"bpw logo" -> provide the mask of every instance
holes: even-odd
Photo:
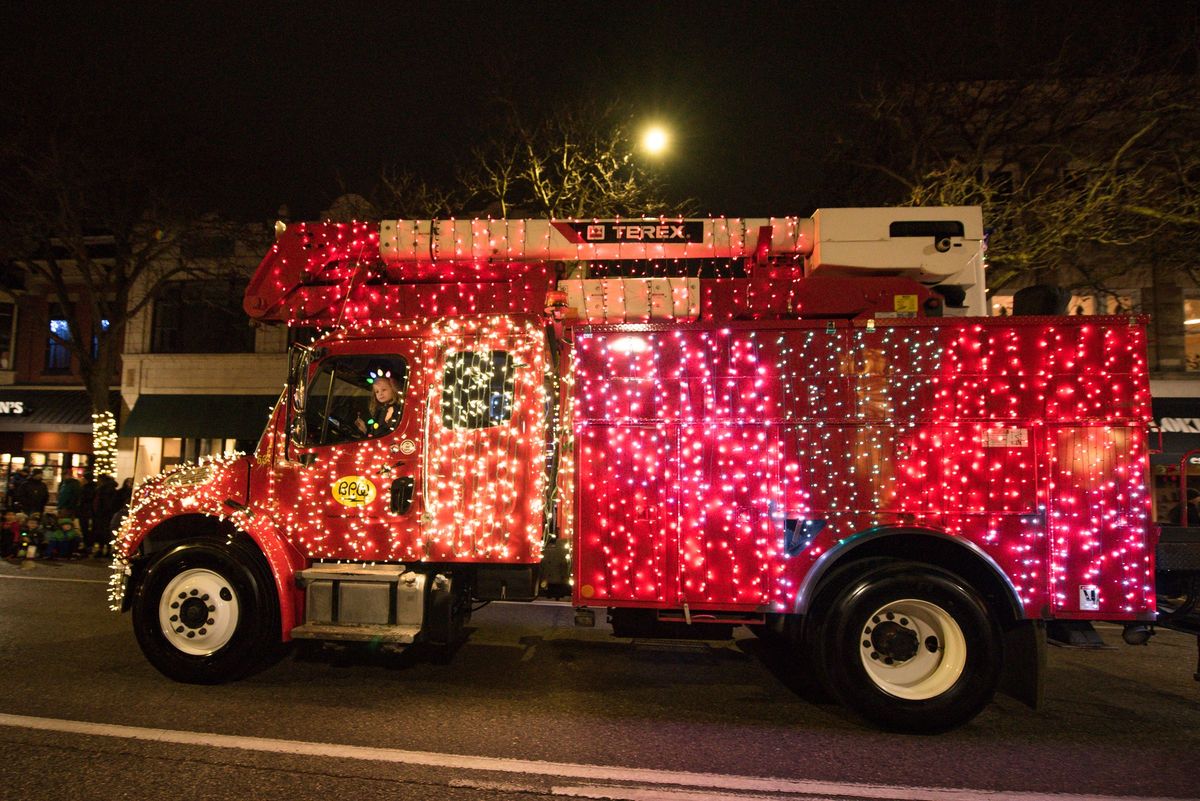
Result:
[[[331,491],[333,499],[343,506],[352,507],[363,507],[374,501],[377,496],[377,489],[372,481],[368,478],[360,476],[344,476],[337,479],[331,486]]]
[[[23,401],[0,401],[0,414],[6,414],[21,415],[25,413],[24,405]]]

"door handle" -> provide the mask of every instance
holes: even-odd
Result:
[[[391,484],[390,511],[394,514],[404,514],[408,512],[412,503],[415,485],[414,477],[405,476],[394,479]]]

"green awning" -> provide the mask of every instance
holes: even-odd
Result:
[[[198,438],[257,439],[263,430],[278,396],[252,395],[140,395],[120,431],[120,436]]]

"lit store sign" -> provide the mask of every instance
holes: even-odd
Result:
[[[22,415],[26,413],[25,404],[23,401],[6,401],[0,400],[0,415]]]
[[[1163,417],[1158,420],[1158,426],[1163,432],[1200,434],[1200,418],[1182,417]]]

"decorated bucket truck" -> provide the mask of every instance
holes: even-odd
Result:
[[[1147,488],[1149,401],[1144,320],[1137,317],[986,317],[984,236],[979,208],[822,209],[808,219],[406,220],[288,225],[263,261],[244,296],[250,318],[317,331],[314,341],[292,346],[288,382],[255,449],[174,469],[141,485],[118,535],[110,598],[115,609],[130,611],[138,641],[153,666],[177,681],[212,683],[244,677],[293,639],[450,644],[478,602],[569,596],[583,625],[601,609],[619,637],[671,632],[712,639],[745,625],[788,653],[799,672],[864,717],[885,727],[929,732],[962,724],[1003,689],[1033,704],[1039,692],[1046,621],[1106,620],[1144,626],[1155,620],[1155,543]]]

